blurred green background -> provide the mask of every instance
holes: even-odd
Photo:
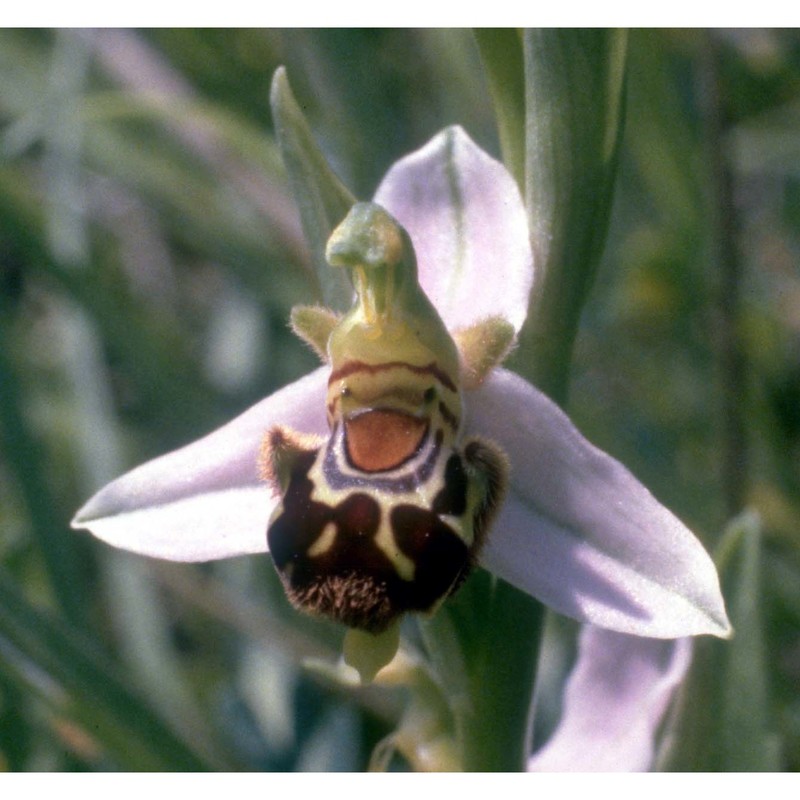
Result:
[[[101,485],[136,464],[196,438],[315,366],[314,356],[287,330],[290,307],[317,299],[310,261],[273,133],[268,90],[275,67],[285,65],[296,96],[332,166],[359,198],[368,199],[394,159],[420,146],[447,124],[460,123],[487,151],[500,155],[492,105],[474,38],[465,30],[160,30],[145,31],[0,30],[0,770],[173,769],[362,769],[403,708],[403,693],[375,689],[343,690],[320,673],[300,668],[302,658],[336,658],[342,631],[301,618],[289,609],[267,557],[240,558],[209,565],[166,564],[117,552],[68,527],[73,513]],[[630,34],[627,121],[608,247],[582,320],[575,352],[569,411],[586,436],[625,464],[713,549],[726,522],[745,507],[758,511],[763,523],[760,593],[770,729],[782,739],[781,768],[800,768],[800,35],[795,31],[634,31]]]

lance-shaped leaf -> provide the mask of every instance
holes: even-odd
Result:
[[[525,77],[521,31],[515,29],[489,28],[476,30],[475,35],[493,99],[503,159],[506,165],[521,187],[524,185],[525,163]]]
[[[274,74],[271,91],[271,104],[277,137],[294,196],[300,212],[302,227],[310,247],[325,304],[337,310],[347,309],[352,299],[352,290],[343,271],[330,270],[325,259],[325,245],[332,230],[345,216],[356,200],[332,170],[316,144],[308,124],[291,90],[285,70],[282,66]]]
[[[563,365],[568,363],[582,305],[593,278],[605,240],[612,199],[617,153],[623,125],[626,33],[612,30],[564,30],[536,29],[525,31],[523,44],[525,68],[526,150],[525,198],[538,273],[531,300],[531,323],[525,334],[535,346],[534,377],[538,385],[557,398],[565,396],[566,378]]]
[[[6,680],[24,687],[39,697],[55,716],[75,721],[91,736],[98,736],[117,763],[126,769],[155,771],[176,770],[200,771],[227,767],[218,757],[199,754],[185,741],[131,688],[130,684],[87,635],[31,606],[10,576],[0,570],[0,672]]]
[[[771,725],[769,710],[768,670],[762,632],[761,585],[761,522],[753,512],[745,512],[729,524],[717,550],[717,559],[736,634],[730,642],[698,641],[693,665],[682,692],[681,705],[670,747],[663,757],[663,768],[675,771],[776,771],[781,769],[780,743]]]

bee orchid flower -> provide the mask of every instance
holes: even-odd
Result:
[[[433,611],[477,563],[562,614],[624,634],[669,639],[707,633],[724,636],[730,631],[714,565],[697,538],[616,460],[589,444],[559,407],[520,376],[500,367],[526,319],[534,271],[526,214],[517,186],[504,167],[476,146],[462,129],[453,126],[392,167],[370,203],[357,204],[331,237],[327,254],[332,267],[350,270],[357,297],[345,317],[314,306],[294,311],[293,327],[320,355],[324,366],[283,388],[201,440],[142,465],[103,488],[78,512],[73,523],[112,545],[149,556],[180,561],[206,561],[270,550],[290,598],[300,608],[328,616],[371,636],[394,629],[404,613]]]

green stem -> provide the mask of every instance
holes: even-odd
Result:
[[[622,131],[626,38],[624,32],[584,31],[526,31],[521,40],[512,31],[476,32],[495,103],[503,155],[509,169],[523,186],[537,270],[529,318],[516,362],[537,385],[563,407],[566,401],[572,348],[582,309],[601,254],[608,225],[619,143]],[[545,614],[542,604],[500,580],[489,585],[477,575],[462,590],[468,607],[457,601],[449,604],[463,662],[453,657],[454,637],[432,636],[434,656],[444,663],[461,743],[464,769],[471,771],[515,771],[524,769],[530,752],[534,689]],[[467,673],[466,688],[459,685],[458,676]],[[525,157],[520,167],[520,149]]]
[[[531,742],[533,698],[545,609],[539,602],[479,569],[470,578],[455,597],[448,601],[444,608],[422,626],[421,631],[452,718],[440,720],[441,728],[454,727],[463,769],[470,771],[520,771],[525,769]]]
[[[484,640],[471,669],[472,705],[462,719],[463,757],[465,769],[469,771],[524,771],[531,747],[533,699],[545,609],[539,602],[502,581],[498,581],[494,588],[487,624],[483,626]]]
[[[562,407],[566,403],[572,349],[582,309],[602,251],[609,220],[624,108],[625,33],[603,31],[526,31],[523,38],[524,102],[511,89],[506,94],[504,124],[525,114],[525,193],[538,276],[533,291],[530,316],[522,344],[523,370]],[[524,767],[530,749],[533,693],[544,621],[544,609],[536,600],[499,581],[494,589],[473,689],[473,716],[467,716],[463,734],[465,768],[475,770],[516,770]],[[516,64],[518,59],[505,60],[485,55],[500,37],[482,36],[483,59],[496,65],[489,80],[497,85],[498,65]],[[511,169],[517,168],[515,148],[503,147]],[[507,133],[504,137],[501,123],[501,142],[514,138]]]

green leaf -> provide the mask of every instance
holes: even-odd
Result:
[[[92,639],[32,606],[6,572],[0,571],[0,670],[8,680],[39,696],[57,716],[65,716],[78,724],[107,749],[108,753],[122,768],[143,771],[188,770],[203,771],[221,766],[194,752],[151,708],[126,682]]]
[[[0,442],[7,468],[17,479],[21,497],[28,514],[32,533],[42,556],[54,597],[59,605],[61,613],[75,625],[80,626],[86,622],[87,602],[83,569],[77,544],[59,517],[57,499],[45,477],[45,453],[41,442],[30,426],[25,411],[25,399],[17,366],[12,358],[13,348],[11,332],[12,307],[0,295],[0,428]],[[4,229],[0,221],[0,232]]]
[[[522,190],[524,186],[525,164],[525,76],[521,33],[515,29],[497,29],[476,29],[475,35],[488,80],[494,104],[502,153],[504,162]]]
[[[720,711],[719,768],[728,771],[775,771],[780,769],[777,737],[771,734],[769,720],[769,698],[761,607],[762,594],[760,584],[762,537],[760,519],[753,513],[744,513],[730,524],[722,541],[718,561],[725,593],[729,600],[730,617],[736,633],[728,646],[722,648]]]
[[[670,747],[663,760],[663,768],[673,771],[777,771],[781,769],[778,738],[770,729],[766,658],[762,630],[760,575],[761,549],[761,522],[753,512],[745,512],[730,523],[719,546],[716,558],[735,636],[729,641],[703,639],[697,641],[692,668],[682,694],[680,710],[670,735]]]
[[[300,213],[303,229],[311,249],[313,262],[318,275],[323,302],[335,310],[348,310],[352,300],[352,288],[342,270],[331,270],[325,258],[325,246],[332,229],[340,223],[356,200],[332,170],[315,142],[309,126],[292,93],[285,70],[282,66],[274,74],[271,91],[271,102],[275,127],[281,152]]]
[[[566,394],[566,370],[582,306],[603,250],[611,207],[619,141],[623,127],[626,33],[612,30],[547,30],[527,30],[523,40],[525,72],[526,136],[525,194],[536,269],[528,336],[534,354],[533,377],[540,387],[561,402]]]

